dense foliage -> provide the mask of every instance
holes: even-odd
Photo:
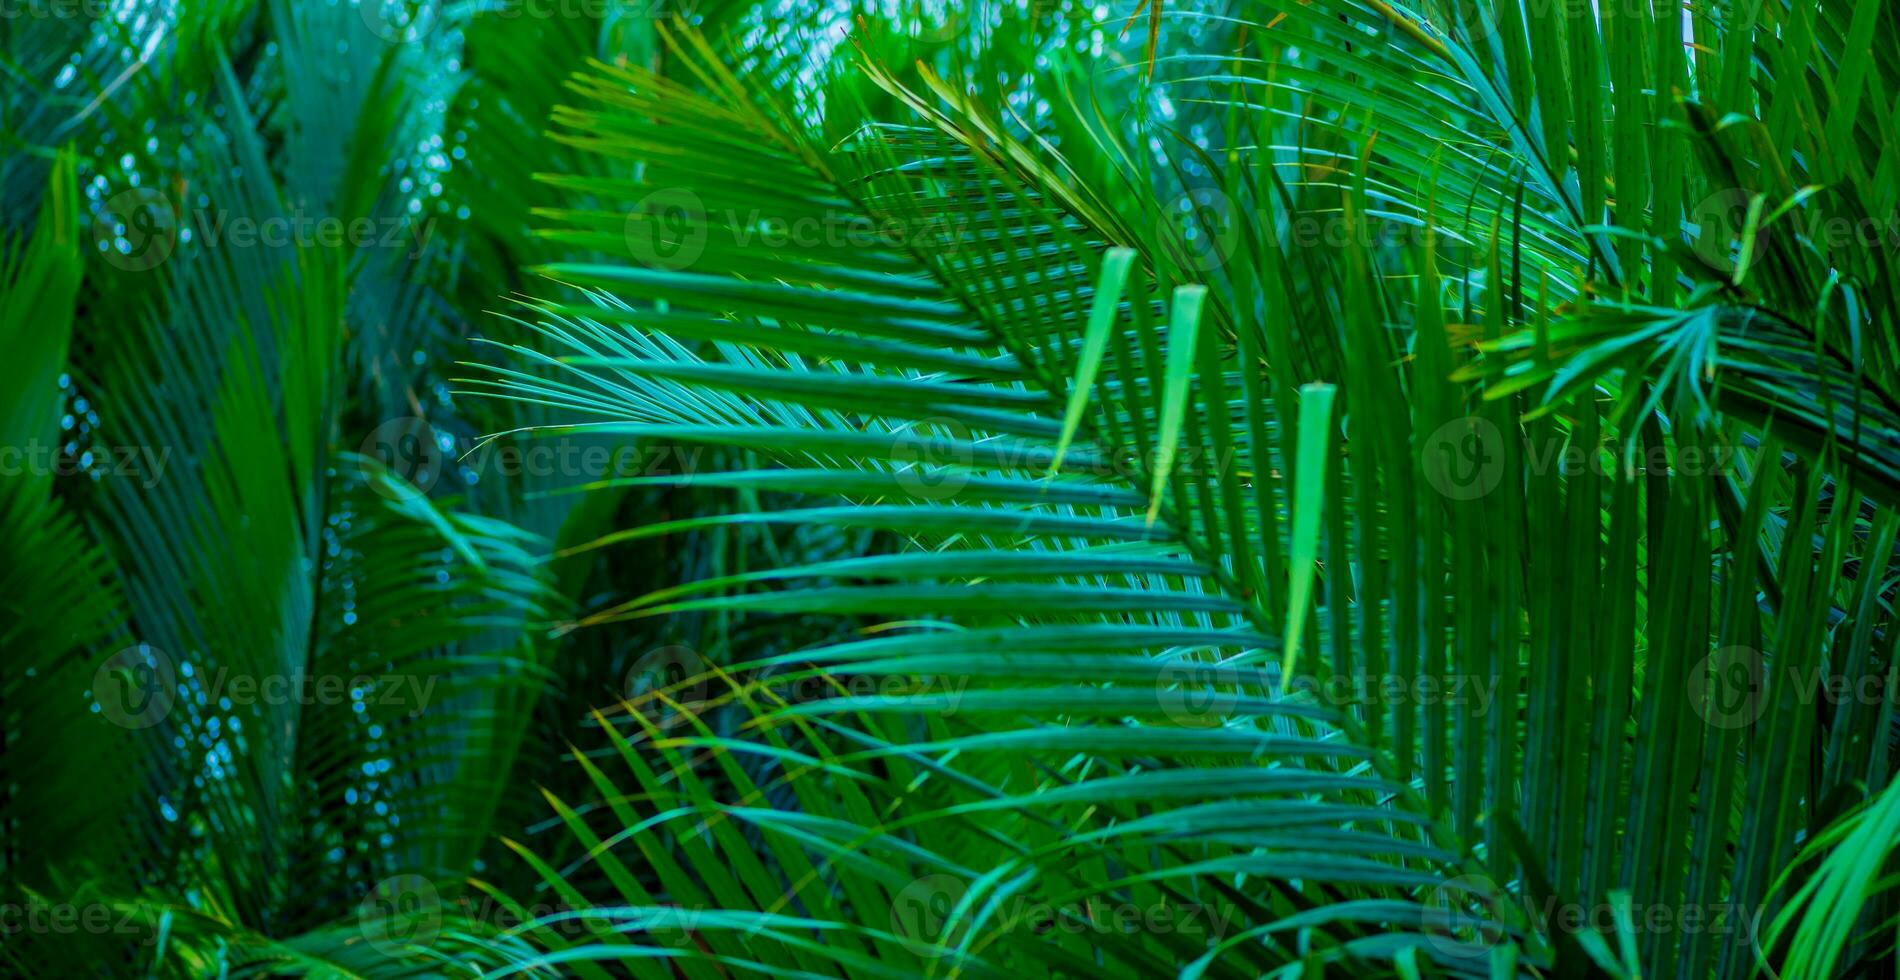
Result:
[[[32,976],[1543,976],[1843,977],[1896,971],[1896,592],[1900,590],[1900,21],[1879,0],[1437,0],[888,2],[290,0],[23,4],[0,8],[0,539],[0,970]]]

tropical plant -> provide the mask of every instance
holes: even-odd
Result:
[[[130,84],[81,58],[85,112],[30,93],[7,104],[33,154],[2,174],[15,242],[2,263],[6,446],[177,447],[182,459],[149,480],[8,478],[0,506],[12,551],[61,558],[5,571],[4,862],[11,909],[125,912],[120,941],[27,918],[0,959],[20,971],[621,976],[1254,975],[1840,977],[1895,969],[1894,608],[1900,528],[1900,322],[1890,270],[1900,209],[1900,30],[1883,4],[1245,2],[1201,7],[1155,0],[1108,12],[1072,4],[590,10],[585,17],[403,4],[154,13]],[[407,250],[175,237],[153,272],[135,214],[155,197],[178,214],[443,220]],[[491,472],[494,452],[670,452],[673,468]],[[218,699],[224,677],[363,677],[346,698]],[[123,144],[177,92],[195,92],[174,143]],[[58,63],[35,24],[8,63],[27,78]],[[77,32],[110,46],[125,20]],[[420,695],[379,709],[371,687]]]

